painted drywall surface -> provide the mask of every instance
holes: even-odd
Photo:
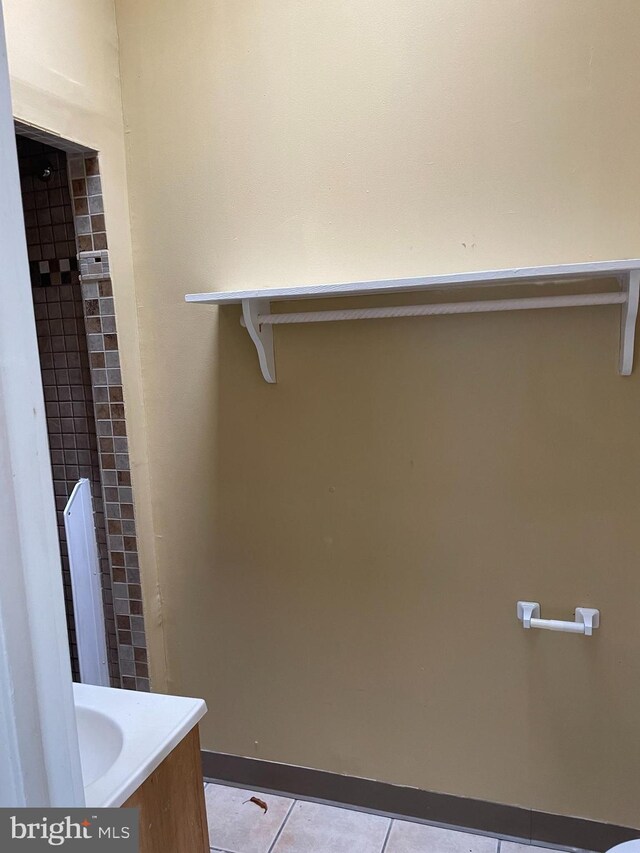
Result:
[[[46,0],[3,0],[6,26],[14,116],[67,139],[95,149],[99,152],[117,319],[126,402],[133,485],[136,498],[136,522],[141,535],[140,558],[144,573],[143,591],[151,674],[155,689],[165,687],[164,655],[151,523],[151,505],[141,377],[136,302],[133,279],[122,109],[118,61],[118,46],[114,4],[109,0]]]
[[[637,118],[632,104],[639,73],[633,50],[639,12],[632,0],[610,4],[578,0],[538,4],[497,0],[486,3],[409,0],[398,2],[245,2],[192,0],[173,9],[170,3],[136,0],[118,4],[125,95],[139,170],[163,192],[166,183],[179,181],[186,191],[171,202],[179,214],[197,213],[196,221],[181,220],[199,246],[194,285],[238,286],[333,281],[625,255],[635,245],[638,221],[633,183]],[[161,205],[153,225],[170,233],[177,268],[190,252]]]
[[[266,386],[236,310],[183,305],[184,292],[345,280],[638,255],[637,160],[640,126],[636,105],[640,68],[635,58],[640,12],[636,3],[382,2],[124,2],[117,3],[133,223],[160,582],[166,609],[170,689],[207,698],[204,747],[598,819],[637,824],[634,784],[639,769],[640,647],[634,621],[639,588],[637,535],[639,378],[615,374],[619,314],[615,308],[276,329],[279,385]],[[594,639],[522,631],[514,616],[518,598],[538,599],[548,617],[568,618],[578,603],[602,608],[602,629]]]
[[[364,2],[125,0],[117,8],[158,573],[165,606],[170,689],[206,697],[205,747],[599,819],[637,824],[635,785],[639,768],[640,644],[633,625],[638,594],[639,373],[625,380],[616,375],[618,312],[614,308],[277,329],[278,386],[264,385],[237,311],[183,305],[185,291],[386,277],[467,269],[637,256],[640,219],[637,170],[640,7],[634,2]],[[517,598],[540,600],[544,615],[567,618],[578,603],[602,608],[602,628],[595,638],[524,632],[514,618]]]

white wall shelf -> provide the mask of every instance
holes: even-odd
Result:
[[[242,325],[246,327],[256,348],[263,377],[268,383],[275,383],[276,377],[272,326],[286,324],[454,314],[620,304],[621,308],[620,375],[628,375],[632,372],[636,320],[640,291],[640,259],[624,260],[482,271],[422,277],[254,290],[187,294],[185,300],[190,303],[221,305],[242,304]],[[544,284],[612,278],[619,280],[619,290],[599,293],[485,300],[371,308],[275,313],[271,311],[271,302],[384,294],[423,292],[459,287],[484,286],[504,284]]]

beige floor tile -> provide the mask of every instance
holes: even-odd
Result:
[[[498,844],[497,839],[404,821],[394,820],[384,853],[496,853]]]
[[[379,816],[320,804],[298,801],[294,806],[272,853],[380,853],[389,827],[389,819]]]
[[[256,792],[255,795],[267,803],[268,810],[265,814],[262,809],[253,803],[247,802],[254,792],[210,783],[205,787],[205,798],[209,828],[210,845],[215,849],[220,848],[231,853],[267,853],[290,808],[293,801],[287,798]]]
[[[505,841],[501,841],[501,853],[553,853],[550,849],[521,843],[517,843]]]

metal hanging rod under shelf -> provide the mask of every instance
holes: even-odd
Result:
[[[344,284],[187,295],[185,301],[207,304],[242,304],[241,324],[247,329],[256,348],[263,377],[268,383],[276,383],[272,327],[276,325],[444,315],[612,305],[622,305],[622,315],[619,373],[628,376],[632,370],[636,319],[640,294],[640,259],[495,271]],[[319,311],[271,312],[271,301],[315,299],[324,297],[361,296],[384,293],[404,293],[464,286],[523,283],[546,284],[614,276],[619,280],[619,291],[566,295],[440,303],[370,308],[355,308]]]

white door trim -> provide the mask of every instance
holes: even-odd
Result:
[[[2,10],[0,2],[0,747],[0,806],[82,806],[84,799],[72,688],[54,500],[21,201]]]

